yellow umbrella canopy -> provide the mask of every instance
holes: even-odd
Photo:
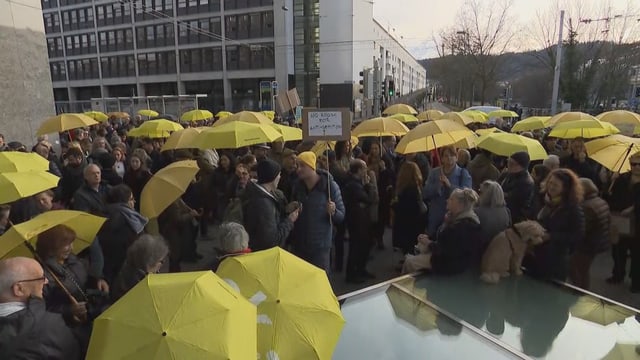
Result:
[[[451,120],[441,119],[424,123],[419,125],[404,136],[396,146],[396,152],[402,154],[406,154],[419,152],[430,151],[443,146],[453,145],[462,140],[470,136],[475,136],[473,132],[464,126]]]
[[[199,360],[256,359],[256,308],[211,271],[163,274],[149,274],[120,299],[97,318],[94,323],[87,356],[88,359],[144,359],[165,360],[180,359]]]
[[[417,115],[418,113],[414,108],[408,105],[404,104],[395,104],[388,107],[383,111],[383,115],[408,114],[411,115]]]
[[[478,135],[471,135],[455,143],[454,145],[456,148],[469,149],[476,148],[477,146]]]
[[[483,123],[488,122],[489,118],[487,114],[481,111],[477,110],[466,110],[461,113],[472,119],[477,123]]]
[[[318,360],[331,359],[334,350],[345,322],[325,272],[280,248],[276,247],[271,249],[234,257],[229,257],[222,262],[217,273],[246,298],[258,307],[258,352],[261,359],[297,359]]]
[[[444,114],[443,114],[440,120],[444,120],[445,119],[454,121],[461,125],[465,126],[472,123],[477,122],[472,118],[463,113],[457,112],[449,112]]]
[[[629,161],[629,157],[640,152],[640,139],[628,137],[620,134],[616,134],[603,138],[590,141],[585,144],[586,150],[589,157],[606,168],[614,172],[625,173],[631,171],[631,166]]]
[[[130,116],[129,114],[125,112],[118,111],[116,112],[110,112],[106,114],[110,117],[114,117],[118,119],[120,119],[129,118]]]
[[[255,124],[266,125],[270,125],[274,123],[263,114],[258,112],[243,111],[220,119],[213,124],[214,127],[220,126],[232,122],[242,122]]]
[[[219,119],[220,119],[233,115],[233,113],[232,112],[224,111],[220,111],[214,116]]]
[[[549,127],[553,127],[561,123],[566,122],[581,120],[597,120],[596,118],[588,114],[581,112],[564,112],[556,115],[551,118],[548,123]]]
[[[133,129],[129,131],[128,136],[135,137],[141,137],[160,138],[169,137],[173,132],[185,129],[181,125],[175,122],[169,120],[163,119],[159,119],[157,120],[151,120],[145,122],[137,128]]]
[[[106,218],[94,216],[85,212],[68,210],[53,210],[43,213],[35,217],[30,220],[13,226],[5,233],[0,238],[0,258],[8,258],[18,256],[23,256],[32,257],[31,252],[24,243],[28,242],[34,247],[38,235],[58,225],[65,225],[74,230],[76,234],[76,238],[73,244],[73,252],[77,254],[91,245],[94,240],[96,235],[106,220]]]
[[[273,111],[262,111],[260,112],[266,116],[266,117],[272,121],[274,120],[275,116],[275,112]]]
[[[548,156],[543,146],[538,141],[516,134],[502,132],[500,133],[491,133],[480,137],[476,143],[478,148],[484,149],[494,154],[507,157],[512,155],[513,153],[523,151],[528,152],[531,160],[545,160]]]
[[[199,134],[206,128],[185,128],[187,129],[180,130],[173,132],[162,146],[161,151],[181,149],[197,148],[195,144],[196,139]]]
[[[323,154],[327,149],[331,150],[335,150],[335,147],[336,141],[317,141],[310,151],[314,152],[317,156],[319,156]],[[353,148],[358,145],[359,141],[358,137],[353,136],[350,137],[351,148]]]
[[[482,129],[478,129],[474,132],[480,136],[492,133],[501,132],[505,132],[495,127],[490,127],[492,128]]]
[[[235,149],[256,144],[273,142],[283,137],[283,135],[270,125],[263,125],[238,121],[235,121],[221,125],[213,127],[202,131],[195,141],[197,147],[201,149],[211,148],[220,149]]]
[[[110,117],[106,114],[102,112],[96,111],[88,111],[90,112],[86,112],[83,114],[99,122],[104,122],[108,120],[109,118]]]
[[[518,117],[518,114],[513,111],[507,110],[495,110],[493,111],[492,111],[487,114],[490,118],[494,117],[499,118],[513,118]]]
[[[622,322],[626,319],[635,315],[635,312],[619,305],[609,303],[602,299],[592,296],[586,295],[580,297],[574,305],[570,309],[571,315],[582,319],[588,321],[605,326],[618,322],[618,323]]]
[[[640,114],[624,110],[616,110],[602,113],[596,116],[596,118],[602,121],[610,123],[617,126],[621,124],[628,124],[634,126],[640,126]]]
[[[293,141],[302,140],[303,137],[302,130],[298,128],[277,124],[271,124],[272,127],[278,131],[281,135],[282,141]]]
[[[153,110],[149,109],[142,109],[137,112],[138,115],[149,117],[155,117],[159,116],[159,113]]]
[[[87,115],[81,114],[69,113],[67,114],[63,114],[49,118],[43,122],[37,131],[37,135],[42,135],[54,133],[58,133],[78,128],[86,127],[99,124],[99,123]]]
[[[430,307],[422,301],[398,288],[397,286],[391,285],[386,291],[386,295],[397,318],[424,332],[437,329],[437,314],[436,310]]]
[[[208,110],[204,110],[196,109],[197,110],[193,110],[183,113],[180,119],[183,121],[188,122],[190,122],[201,121],[211,119],[214,117],[212,113]]]
[[[176,200],[183,195],[189,185],[195,177],[199,170],[195,160],[184,160],[175,162],[162,169],[152,176],[143,189],[141,195],[140,213],[149,218],[156,218]]]
[[[0,173],[32,171],[49,171],[49,161],[36,153],[10,152],[0,152]]]
[[[135,128],[128,131],[127,136],[132,137],[138,137],[159,138],[167,138],[171,135],[169,131],[155,130],[148,130],[142,129],[140,127],[136,128]]]
[[[402,136],[408,133],[409,129],[404,124],[398,120],[390,117],[380,117],[371,119],[360,122],[352,132],[352,135],[359,137],[371,137],[394,136]]]
[[[397,114],[389,116],[389,118],[393,118],[398,120],[405,124],[408,123],[412,123],[419,122],[418,118],[416,116],[408,114]]]
[[[428,121],[437,120],[441,118],[444,113],[441,111],[433,109],[430,109],[418,114],[417,118],[421,121]]]
[[[0,173],[0,204],[7,204],[29,196],[34,195],[49,189],[57,187],[59,178],[45,171],[26,171],[24,172],[14,172]]]
[[[590,119],[586,120],[580,120],[563,122],[556,125],[548,135],[552,137],[567,139],[584,138],[595,138],[615,134],[620,132],[614,125],[594,119]]]
[[[512,126],[511,132],[520,132],[538,130],[546,128],[550,126],[549,123],[551,117],[547,116],[537,116],[531,117],[519,121]]]

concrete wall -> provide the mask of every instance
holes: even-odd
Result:
[[[55,114],[53,95],[40,0],[22,0],[18,3],[5,0],[0,0],[0,133],[4,134],[7,141],[20,141],[29,146],[33,145],[35,133],[39,126],[46,118]]]
[[[359,73],[365,68],[373,68],[373,63],[374,49],[372,45],[373,33],[373,2],[353,0],[353,60],[352,79],[357,88],[359,88],[359,82],[360,78]]]

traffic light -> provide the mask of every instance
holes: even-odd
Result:
[[[389,96],[394,96],[395,90],[395,85],[393,80],[390,80],[389,83]]]
[[[386,81],[382,81],[381,83],[381,87],[382,91],[381,92],[383,95],[386,94]]]
[[[360,86],[359,91],[360,93],[364,94],[365,82],[365,73],[364,71],[360,71],[359,74],[361,79],[359,81]]]

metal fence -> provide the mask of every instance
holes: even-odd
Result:
[[[57,101],[55,104],[57,114],[66,113],[79,113],[89,111],[101,111],[106,113],[113,112],[126,112],[133,116],[140,110],[146,109],[150,109],[162,114],[169,114],[179,116],[185,112],[199,108],[199,103],[206,99],[207,95],[202,95],[159,96],[135,97],[99,98],[92,98],[91,100],[69,101]]]

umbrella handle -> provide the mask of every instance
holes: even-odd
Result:
[[[75,305],[79,303],[63,284],[59,278],[55,274],[42,260],[33,247],[28,241],[24,241],[25,246],[28,248],[36,260],[42,265],[45,270],[49,272],[53,279],[56,283],[63,291],[68,297],[72,304]]]
[[[624,165],[624,163],[627,159],[633,147],[633,144],[630,144],[628,149],[622,162],[621,163],[619,168],[617,172],[618,174],[619,175],[623,165]],[[608,193],[611,194],[611,192],[616,180],[614,179],[611,183],[608,189]]]

